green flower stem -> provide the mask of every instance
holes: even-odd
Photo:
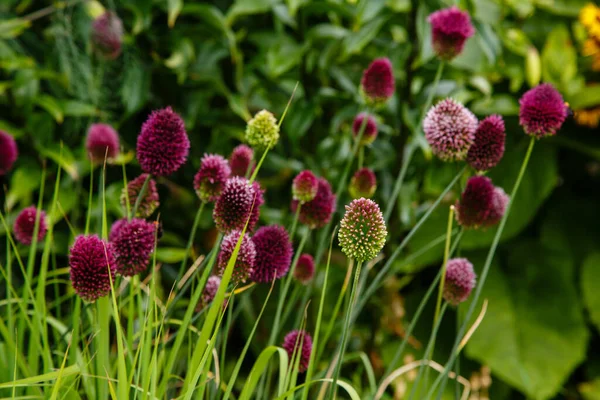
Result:
[[[122,163],[122,170],[123,182],[125,199],[126,217],[129,220],[131,220],[131,208],[128,190],[128,182],[126,172],[125,163]]]
[[[192,228],[190,232],[184,256],[181,262],[180,267],[178,278],[177,280],[181,279],[184,275],[186,266],[195,237],[196,232],[198,228],[201,218],[202,213],[205,206],[205,202],[202,202],[196,214]]]
[[[298,202],[298,204],[294,217],[292,225],[290,232],[290,240],[293,244],[293,241],[297,227],[298,222],[301,208],[302,207],[302,203]]]
[[[366,146],[360,146],[358,156],[358,169],[364,168],[363,167],[365,154],[364,147]]]
[[[139,192],[135,203],[131,213],[131,218],[135,218],[138,209],[144,196],[145,196],[149,182],[152,176],[151,174],[147,174],[146,178]]]
[[[437,386],[441,384],[440,389],[436,398],[440,399],[447,383],[448,373],[452,367],[454,362],[458,356],[460,343],[476,307],[484,286],[496,250],[510,212],[511,207],[519,188],[535,144],[535,137],[531,137],[529,145],[520,170],[510,195],[510,198],[503,217],[499,225],[490,248],[475,291],[461,327],[453,345],[452,351],[443,371],[434,382],[426,398],[431,398],[436,392]]]
[[[442,302],[443,292],[445,281],[448,260],[449,258],[450,245],[451,239],[452,225],[454,217],[454,206],[450,206],[450,209],[448,219],[447,232],[446,241],[445,245],[444,258],[441,271],[441,278],[435,311],[434,324],[436,323],[440,315],[440,310]]]

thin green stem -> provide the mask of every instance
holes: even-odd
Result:
[[[298,222],[301,208],[302,207],[302,203],[298,202],[297,208],[294,217],[292,225],[290,232],[290,240],[293,244],[293,241],[297,227]]]
[[[434,324],[436,323],[440,315],[440,310],[442,302],[443,293],[446,275],[447,265],[449,257],[450,249],[452,226],[454,215],[454,206],[450,206],[450,209],[448,219],[446,239],[444,254],[444,256],[441,273],[441,279],[438,294],[434,317]]]
[[[137,213],[137,211],[146,193],[149,182],[152,177],[152,175],[151,174],[147,174],[146,178],[139,192],[135,203],[131,213],[131,218],[135,217]]]
[[[363,168],[365,153],[364,155],[364,150],[365,146],[360,146],[358,156],[358,169],[359,169]]]

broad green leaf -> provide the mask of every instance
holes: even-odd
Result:
[[[240,16],[250,15],[257,14],[265,13],[271,10],[274,5],[280,2],[280,0],[236,0],[233,5],[228,11],[227,16],[227,22],[228,26],[231,26],[236,18]]]
[[[267,62],[266,67],[270,77],[274,78],[278,77],[300,63],[304,53],[305,47],[298,44],[290,38],[283,35],[275,45],[270,47],[266,56]]]
[[[26,200],[31,201],[31,195],[34,190],[40,187],[41,173],[40,165],[28,159],[25,159],[19,162],[22,164],[12,173],[10,188],[10,190],[7,195],[7,208],[10,209],[18,202]]]
[[[367,44],[368,44],[377,36],[387,19],[387,17],[378,17],[365,25],[357,32],[351,34],[345,38],[343,48],[343,54],[342,59],[345,59],[349,56],[361,52]]]
[[[558,88],[564,90],[570,81],[574,79],[577,72],[577,51],[573,44],[568,30],[564,25],[560,24],[551,31],[546,42],[542,52],[542,72],[543,80],[553,84]]]
[[[600,104],[600,84],[593,84],[589,85],[586,85],[583,89],[572,96],[567,97],[570,106],[574,109],[580,109],[595,106]]]
[[[45,109],[55,119],[57,123],[61,124],[64,120],[64,116],[63,111],[60,105],[55,98],[47,95],[39,95],[35,100],[36,104]]]
[[[583,265],[581,275],[581,284],[583,299],[590,316],[591,321],[595,324],[596,329],[600,330],[600,253],[594,253],[586,259]]]

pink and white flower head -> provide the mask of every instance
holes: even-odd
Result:
[[[476,276],[472,264],[465,258],[455,258],[448,261],[446,272],[445,282],[443,290],[443,296],[446,301],[452,305],[456,306],[468,299],[469,296],[476,284]]]
[[[231,176],[231,170],[228,161],[219,155],[209,154],[205,154],[201,161],[201,165],[194,178],[194,188],[201,201],[205,203],[216,201],[221,194],[226,181]]]
[[[96,164],[102,164],[105,159],[110,160],[114,159],[119,153],[119,138],[118,134],[109,124],[97,123],[90,126],[87,133],[86,144],[86,149],[91,160]]]
[[[474,142],[467,154],[467,162],[476,170],[481,171],[485,171],[494,167],[499,163],[503,156],[505,148],[505,126],[502,117],[498,115],[490,115],[480,122],[475,134]]]
[[[297,175],[293,180],[292,189],[293,199],[298,201],[304,203],[308,202],[314,199],[317,194],[318,188],[318,180],[312,171],[308,170],[304,170]]]
[[[539,138],[555,135],[565,121],[568,114],[568,109],[560,93],[550,84],[545,83],[532,88],[523,95],[520,100],[519,122],[523,127],[526,134]]]
[[[10,135],[4,131],[0,130],[0,176],[7,174],[12,168],[18,156],[18,150],[16,142],[14,138]]]
[[[432,46],[436,54],[443,60],[451,60],[462,52],[467,39],[473,36],[475,32],[469,15],[467,12],[459,10],[455,5],[448,8],[437,11],[428,16],[428,20],[432,28]]]
[[[368,103],[375,105],[380,105],[384,103],[392,97],[395,91],[395,81],[393,73],[393,69],[391,61],[387,58],[379,58],[374,60],[364,72],[361,81],[361,86],[362,92]]]
[[[36,218],[38,214],[36,206],[31,206],[24,209],[20,212],[15,220],[13,228],[14,234],[17,241],[25,245],[30,245],[33,241]],[[42,210],[39,214],[39,218],[37,240],[38,243],[42,241],[47,233],[48,225],[48,219],[46,213]]]

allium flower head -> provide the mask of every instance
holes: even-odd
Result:
[[[475,133],[478,126],[478,121],[474,114],[461,104],[449,98],[441,101],[429,110],[423,122],[423,127],[426,139],[432,148],[433,153],[443,161],[459,161],[464,160],[470,147],[474,143]]]
[[[339,242],[343,252],[349,257],[353,258],[360,262],[368,261],[376,257],[384,246],[387,234],[386,225],[379,207],[375,202],[369,199],[361,198],[352,201],[346,208],[346,212],[340,224],[338,235]]]
[[[252,163],[254,155],[254,151],[247,145],[242,144],[235,147],[229,159],[229,163],[232,171],[232,176],[238,176],[245,177]]]
[[[171,107],[167,107],[152,112],[142,127],[137,140],[137,158],[141,167],[146,172],[158,176],[165,176],[170,175],[179,169],[185,162],[189,152],[190,144],[183,121],[179,115],[173,111]]]
[[[351,179],[349,189],[350,194],[352,198],[357,199],[362,197],[367,198],[371,198],[376,191],[377,185],[376,177],[373,171],[366,167],[364,167],[355,172],[355,173]]]
[[[25,245],[30,245],[33,240],[35,225],[37,214],[37,209],[34,205],[29,207],[25,208],[18,214],[13,227],[15,238],[21,243]],[[46,234],[48,226],[48,221],[46,213],[42,210],[39,215],[38,235],[37,242],[41,242],[44,238]]]
[[[494,186],[490,178],[483,176],[474,176],[469,179],[459,201],[456,204],[456,217],[460,225],[466,228],[475,228],[492,226],[498,223],[504,214],[508,201],[508,197],[503,190]]]
[[[110,281],[115,278],[116,264],[114,258],[112,245],[94,235],[84,236],[81,235],[76,238],[69,255],[70,277],[75,292],[83,299],[87,301],[92,302],[101,297],[108,295],[111,289]]]
[[[293,252],[292,245],[287,231],[281,226],[267,226],[259,228],[252,238],[256,249],[256,259],[255,266],[250,278],[256,282],[267,283],[284,276],[289,270],[292,259]]]
[[[240,248],[233,268],[232,281],[235,284],[245,283],[252,273],[256,262],[256,251],[254,243],[250,238],[248,234],[245,234],[242,240]],[[233,253],[239,239],[241,232],[240,230],[235,230],[224,237],[222,242],[220,251],[218,255],[217,268],[220,276],[222,276]]]
[[[109,237],[109,242],[113,242],[117,239],[120,234],[121,228],[128,223],[128,219],[126,218],[122,218],[113,222],[113,223],[110,230]]]
[[[294,278],[303,284],[309,283],[314,277],[315,265],[313,257],[307,253],[300,255],[294,270]]]
[[[519,122],[523,127],[526,134],[539,138],[555,135],[564,122],[567,116],[567,107],[560,93],[550,84],[545,83],[532,88],[523,95],[520,100]]]
[[[293,199],[298,201],[304,203],[308,202],[314,199],[317,194],[319,181],[312,171],[309,170],[305,170],[301,172],[294,178],[292,186]]]
[[[432,27],[432,46],[438,57],[444,60],[450,60],[461,53],[463,50],[466,40],[474,35],[475,31],[471,23],[470,17],[468,13],[460,10],[455,6],[437,11],[429,15],[428,20]]]
[[[99,53],[107,59],[112,60],[116,59],[121,54],[123,35],[123,25],[121,19],[113,12],[107,11],[95,19],[92,24],[91,35],[92,42]]]
[[[229,233],[234,230],[242,230],[248,220],[247,232],[252,232],[258,221],[260,210],[260,206],[264,203],[263,192],[257,182],[251,185],[247,179],[240,177],[234,177],[227,180],[222,191],[221,196],[217,199],[213,213],[213,218],[219,231],[225,233]]]
[[[298,365],[298,372],[302,373],[307,370],[312,350],[312,338],[309,333],[303,330],[293,330],[285,336],[282,346],[288,354],[290,361],[291,362],[295,349],[298,357],[300,357]]]
[[[219,155],[205,154],[201,161],[201,165],[197,173],[194,178],[194,188],[198,196],[202,202],[213,202],[217,200],[222,191],[226,181],[231,176],[231,170],[228,161]]]
[[[150,255],[154,252],[156,233],[156,225],[143,219],[133,218],[131,221],[117,222],[115,224],[119,223],[118,229],[113,226],[110,235],[115,257],[117,273],[124,276],[132,276],[140,273],[146,270],[150,260]]]
[[[86,149],[89,156],[92,161],[97,164],[104,163],[105,157],[109,160],[115,158],[119,153],[119,138],[118,134],[109,124],[97,123],[90,126],[87,133],[86,144]]]
[[[510,199],[503,189],[499,187],[495,187],[493,195],[491,212],[488,216],[486,223],[486,226],[492,226],[498,224],[501,220],[505,213]]]
[[[16,160],[18,155],[18,151],[16,142],[14,138],[10,135],[4,131],[0,130],[0,176],[7,174],[11,170],[13,165]]]
[[[373,61],[363,73],[361,84],[361,88],[367,102],[377,105],[384,103],[394,94],[395,88],[395,82],[392,64],[388,58],[378,58]]]
[[[323,227],[328,224],[336,208],[336,197],[332,192],[329,182],[323,178],[319,178],[317,194],[314,199],[306,203],[302,204],[299,216],[299,221],[303,224],[307,225],[310,229],[315,229]],[[297,200],[293,200],[290,207],[295,214],[299,203]]]
[[[245,139],[248,144],[254,148],[261,151],[275,146],[279,139],[279,127],[276,119],[272,113],[266,110],[262,110],[255,115],[247,124],[245,135]]]
[[[201,310],[210,304],[213,300],[217,292],[221,282],[221,277],[212,275],[214,276],[209,277],[207,281],[200,299],[200,303],[197,308],[197,310]]]
[[[505,126],[502,117],[498,115],[490,115],[480,122],[475,134],[474,142],[468,151],[467,156],[467,162],[475,169],[479,171],[485,171],[491,169],[499,163],[504,153],[505,147]]]
[[[152,215],[159,205],[159,197],[155,180],[151,178],[148,182],[142,198],[137,209],[135,217],[146,218]],[[132,212],[136,202],[144,183],[149,175],[145,173],[128,182],[127,189],[127,197],[124,188],[121,192],[120,202],[123,208],[126,208],[126,200],[129,199],[129,207]]]
[[[443,298],[449,303],[455,306],[466,300],[469,296],[476,283],[476,276],[472,265],[466,258],[455,258],[448,261],[446,272],[445,282],[443,290]]]
[[[366,113],[359,113],[355,118],[353,122],[352,127],[353,136],[356,137],[358,136],[361,130],[363,123],[366,125],[363,129],[363,134],[361,138],[361,144],[366,145],[371,143],[377,138],[378,132],[377,124],[373,116]]]

